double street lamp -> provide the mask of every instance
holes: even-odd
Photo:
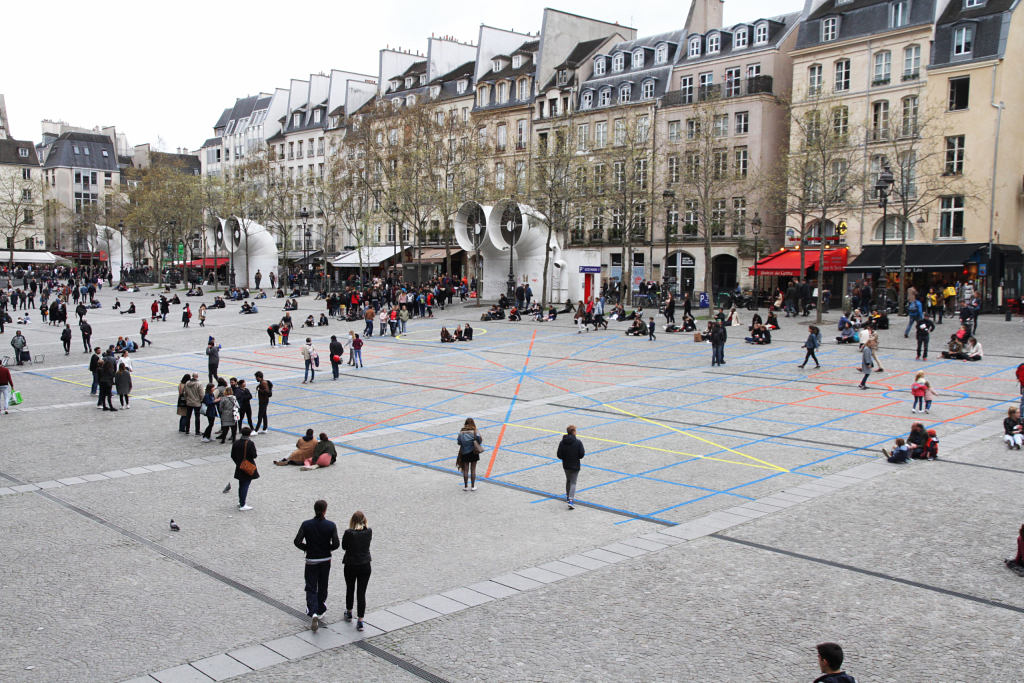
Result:
[[[763,224],[758,212],[755,211],[755,214],[751,221],[751,231],[754,236],[754,247],[755,251],[754,266],[754,284],[753,289],[754,311],[759,308],[758,270],[759,250],[758,240]]]
[[[888,280],[886,268],[886,246],[888,227],[887,222],[887,209],[888,201],[894,181],[894,177],[890,167],[886,162],[883,166],[874,187],[879,203],[879,207],[883,210],[882,233],[882,250],[880,258],[880,284],[882,288],[882,310],[885,314],[888,309],[887,299],[888,295]]]
[[[125,280],[124,249],[123,250],[124,243],[124,230],[125,226],[123,221],[119,221],[117,228],[118,227],[120,242],[120,266],[121,282],[123,283]]]
[[[509,234],[509,267],[507,285],[507,296],[510,301],[514,301],[515,297],[516,281],[514,273],[514,251],[517,234],[517,228],[521,229],[521,216],[516,198],[512,196],[510,205],[506,209],[507,215],[506,228]],[[520,216],[519,220],[517,222],[517,216]]]
[[[303,207],[299,213],[299,217],[302,219],[303,235],[303,251],[304,255],[303,260],[303,264],[308,260],[308,251],[310,235],[308,228],[308,222],[309,213],[305,207]]]

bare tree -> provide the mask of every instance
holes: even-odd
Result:
[[[38,219],[42,218],[41,211],[45,189],[45,185],[40,181],[23,178],[20,173],[20,169],[16,169],[17,173],[13,171],[0,170],[0,235],[9,251],[9,264],[12,269],[14,264],[14,250],[19,237],[28,232],[36,229]]]

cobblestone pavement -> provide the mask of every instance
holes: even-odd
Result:
[[[830,638],[845,644],[850,670],[862,680],[1015,680],[1023,609],[1019,579],[1001,566],[1021,522],[1018,498],[1024,461],[997,440],[1006,406],[1015,402],[1020,323],[985,317],[978,332],[989,354],[981,363],[914,359],[913,341],[883,331],[881,372],[860,392],[856,349],[825,343],[820,370],[798,369],[806,320],[786,320],[770,348],[744,345],[733,327],[724,368],[709,367],[709,348],[686,335],[660,335],[656,342],[622,336],[620,329],[578,335],[570,324],[476,322],[477,308],[459,305],[410,323],[407,336],[367,339],[362,370],[345,367],[335,383],[325,361],[314,384],[303,384],[299,345],[308,331],[326,361],[327,336],[363,327],[341,323],[292,333],[292,346],[269,347],[264,329],[282,314],[271,299],[255,317],[211,308],[206,328],[181,328],[179,306],[153,328],[154,346],[136,354],[131,411],[96,411],[81,348],[64,357],[55,328],[35,323],[23,331],[39,363],[14,372],[26,402],[0,418],[0,514],[4,520],[0,679],[21,680],[327,680],[790,680],[814,677],[813,644]],[[254,510],[239,513],[234,492],[220,493],[231,472],[226,446],[177,433],[173,406],[181,373],[206,370],[202,351],[209,334],[223,345],[220,375],[248,378],[260,367],[275,384],[270,433],[256,437],[262,476],[249,493]],[[365,510],[375,531],[368,628],[361,635],[339,619],[344,584],[337,564],[326,628],[312,635],[302,614],[301,557],[290,540],[318,496],[330,501],[329,516],[342,523],[355,508]],[[919,419],[941,434],[941,460],[900,467],[877,464],[877,451]],[[330,434],[340,446],[337,466],[313,473],[271,466],[307,427]],[[453,434],[466,416],[474,416],[485,437],[478,492],[464,492],[453,468]],[[566,511],[555,446],[571,421],[587,448],[575,512]],[[137,332],[139,318],[111,311],[112,293],[103,290],[104,308],[89,313],[97,344]],[[928,416],[911,414],[908,386],[922,368],[941,394]],[[474,343],[441,347],[437,330],[471,319],[478,330]],[[292,317],[299,322],[321,307],[307,297]],[[148,311],[149,294],[119,297]],[[954,327],[947,322],[933,336],[933,350]]]

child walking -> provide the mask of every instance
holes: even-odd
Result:
[[[938,394],[931,385],[929,380],[924,382],[926,388],[924,396],[925,404],[925,408],[924,412],[927,414],[930,413],[930,409],[933,401]]]
[[[910,388],[911,393],[913,397],[912,413],[925,412],[925,397],[928,388],[926,384],[925,375],[924,371],[918,371]]]
[[[815,368],[820,368],[820,364],[816,356],[815,351],[821,344],[821,336],[820,329],[815,325],[808,326],[809,335],[803,346],[806,350],[804,361],[797,367],[804,368],[808,360],[813,358],[815,363]]]

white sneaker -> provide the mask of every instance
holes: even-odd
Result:
[[[258,431],[259,434],[266,434],[267,432],[267,430],[265,429]]]
[[[205,438],[205,437],[200,440],[203,442],[209,442],[213,441],[209,438]]]
[[[252,506],[248,505],[242,505],[244,506],[239,506],[238,510],[243,511],[252,510],[253,508]]]
[[[312,616],[311,629],[314,633],[318,631],[320,623],[320,615],[314,614]]]
[[[471,491],[476,491],[477,489],[478,488],[474,485],[471,487]]]

